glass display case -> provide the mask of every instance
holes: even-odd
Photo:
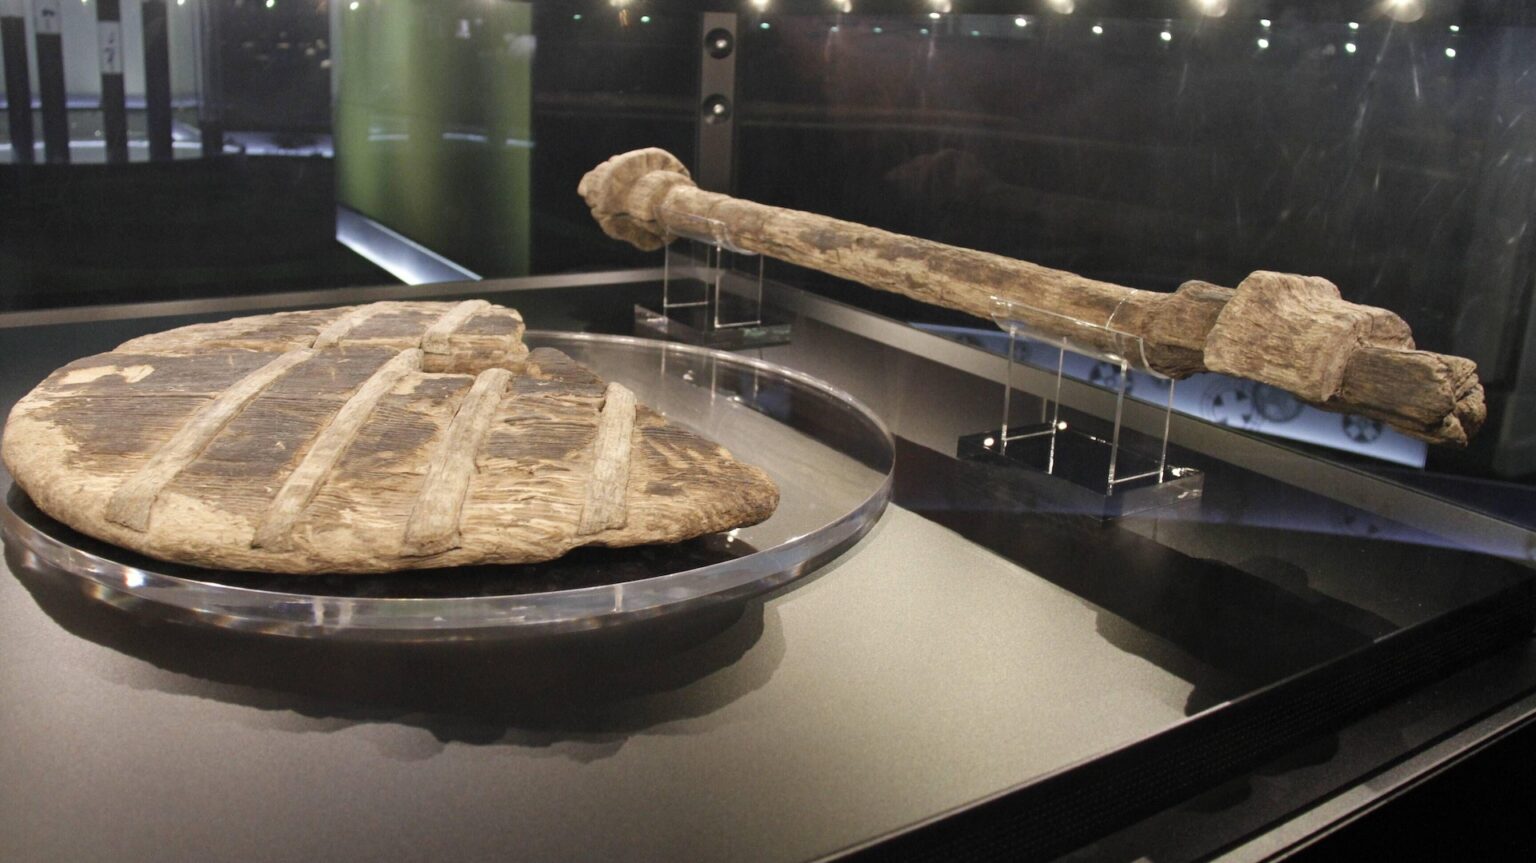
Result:
[[[1532,327],[1536,18],[1516,3],[1057,2],[759,3],[241,0],[5,1],[6,124],[0,124],[0,402],[9,408],[57,367],[148,333],[243,315],[406,299],[484,299],[520,310],[529,327],[688,427],[765,466],[785,492],[781,511],[761,526],[678,549],[589,549],[560,564],[361,578],[204,572],[137,557],[67,530],[37,510],[7,473],[0,610],[0,858],[503,859],[1264,859],[1296,853],[1528,854],[1536,680],[1536,479]],[[1174,381],[1133,358],[873,288],[763,254],[729,279],[701,272],[742,251],[723,230],[648,252],[604,235],[576,185],[609,156],[647,146],[677,154],[701,188],[1155,292],[1272,269],[1328,278],[1348,301],[1399,313],[1421,349],[1476,361],[1489,418],[1465,448],[1426,443],[1371,417],[1326,411],[1278,387],[1206,371]],[[1062,471],[974,456],[979,441],[1050,417],[1050,429],[1153,453],[1171,492],[1117,509],[1114,477],[1089,506]],[[715,288],[749,282],[774,333],[729,353],[659,341],[682,268]],[[1473,794],[1479,811],[1452,820],[1441,807]]]

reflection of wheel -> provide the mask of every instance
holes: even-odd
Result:
[[[1121,374],[1121,366],[1105,361],[1098,361],[1091,369],[1088,376],[1088,382],[1093,385],[1113,391],[1117,391],[1120,385],[1119,379]],[[1134,376],[1127,373],[1125,385],[1125,393],[1130,394],[1134,388],[1135,382]]]
[[[1383,423],[1377,420],[1353,415],[1346,415],[1341,418],[1342,431],[1350,439],[1361,444],[1370,444],[1379,438],[1383,432]]]
[[[1007,357],[1008,351],[1007,347],[1009,340],[1005,338],[999,342],[994,337],[993,333],[966,332],[962,331],[954,333],[951,337],[957,344],[973,347]],[[1014,342],[1013,356],[1014,362],[1025,362],[1030,352],[1030,344],[1021,338]]]
[[[1259,414],[1265,421],[1278,424],[1289,422],[1297,418],[1303,412],[1303,404],[1292,394],[1278,388],[1264,384],[1254,384],[1252,394],[1255,407]]]
[[[1257,428],[1265,420],[1256,407],[1251,382],[1227,378],[1221,378],[1208,385],[1202,398],[1202,413],[1205,418],[1217,424],[1245,429]]]
[[[1371,516],[1364,513],[1358,513],[1352,510],[1344,513],[1341,519],[1341,523],[1345,533],[1356,536],[1369,537],[1374,537],[1382,532],[1382,526]]]

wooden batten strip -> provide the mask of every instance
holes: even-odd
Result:
[[[326,325],[316,336],[313,347],[317,349],[324,349],[336,347],[344,337],[370,318],[389,308],[391,304],[380,302],[357,307],[339,318]]]
[[[631,440],[636,411],[636,399],[631,391],[617,383],[608,383],[593,446],[594,466],[577,532],[580,536],[624,526],[627,520],[626,492],[630,465]]]
[[[379,402],[406,375],[422,369],[422,351],[413,348],[400,353],[380,367],[344,404],[317,436],[297,468],[292,472],[268,507],[251,543],[252,547],[284,552],[292,547],[292,529]]]
[[[492,426],[495,415],[512,376],[508,369],[494,368],[481,372],[459,406],[439,447],[433,457],[422,487],[415,500],[406,525],[403,553],[413,556],[436,554],[458,547],[460,540],[460,516],[478,454]]]
[[[484,300],[468,300],[458,304],[445,313],[425,330],[420,343],[422,350],[429,354],[448,354],[450,349],[450,338],[461,327],[476,315],[490,308],[492,304]]]
[[[165,487],[204,450],[229,422],[274,381],[290,369],[314,356],[312,350],[301,349],[286,352],[241,379],[198,410],[143,467],[114,492],[107,505],[105,516],[108,521],[140,532],[147,531],[153,505]]]

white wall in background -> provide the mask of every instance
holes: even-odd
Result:
[[[66,88],[70,99],[92,101],[100,97],[100,73],[95,0],[57,0],[62,22]],[[172,97],[176,101],[195,99],[199,91],[199,70],[198,43],[202,0],[186,0],[180,5],[174,0],[167,0],[170,37],[170,62]],[[125,88],[129,101],[140,100],[144,97],[144,69],[141,0],[121,0]],[[33,100],[38,98],[35,32],[35,14],[41,0],[5,0],[5,10],[8,14],[18,5],[27,11],[27,42]]]

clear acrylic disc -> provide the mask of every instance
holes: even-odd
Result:
[[[126,608],[221,627],[287,636],[410,641],[476,639],[594,630],[737,603],[806,575],[858,540],[880,518],[890,495],[895,443],[881,421],[857,400],[815,378],[763,361],[698,347],[617,336],[531,331],[524,337],[530,346],[559,349],[607,380],[620,382],[669,419],[723,445],[737,457],[764,468],[781,489],[775,514],[761,524],[670,546],[578,550],[556,561],[532,565],[468,567],[374,575],[285,575],[213,571],[154,560],[84,536],[42,514],[19,488],[12,486],[0,517],[12,564],[51,570],[77,579],[88,595]]]

